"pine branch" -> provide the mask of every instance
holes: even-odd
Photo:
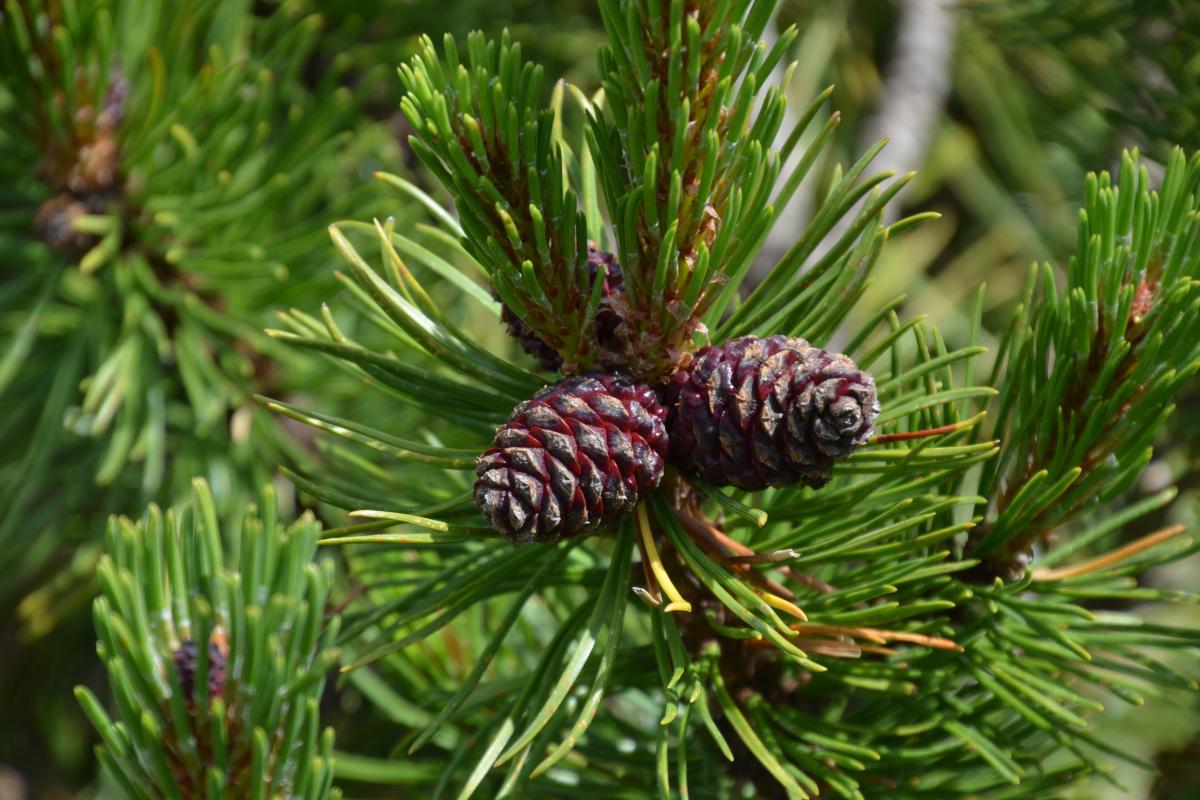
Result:
[[[588,222],[570,185],[559,143],[554,139],[555,114],[542,104],[542,68],[522,61],[520,45],[511,42],[506,32],[498,45],[477,32],[467,38],[468,63],[461,65],[453,38],[446,37],[444,65],[427,37],[414,61],[400,70],[407,94],[401,105],[414,130],[413,150],[451,193],[460,210],[464,246],[491,277],[491,285],[508,310],[562,356],[567,372],[586,370],[603,358],[592,336],[606,274],[588,275]]]
[[[1021,571],[1047,536],[1096,504],[1121,496],[1149,461],[1151,445],[1173,411],[1172,397],[1200,368],[1195,310],[1200,304],[1196,278],[1200,263],[1200,205],[1200,156],[1188,160],[1177,150],[1170,161],[1160,190],[1151,190],[1145,167],[1139,168],[1136,152],[1126,154],[1115,183],[1105,174],[1089,176],[1086,207],[1079,217],[1079,249],[1067,267],[1067,286],[1060,294],[1048,265],[1033,270],[1011,337],[1002,344],[1004,384],[993,434],[1005,442],[1000,458],[986,467],[980,493],[996,499],[992,518],[975,535],[970,553],[988,558],[998,572]]]
[[[780,163],[770,146],[782,121],[782,88],[767,90],[756,122],[749,117],[767,77],[795,37],[795,31],[786,32],[769,52],[757,41],[775,3],[735,4],[676,0],[668,3],[600,4],[611,46],[601,51],[606,113],[592,112],[589,142],[627,276],[626,357],[634,374],[654,378],[672,370],[693,346],[693,334],[703,335],[702,316],[717,303],[724,285],[739,283],[770,225],[769,201]]]
[[[211,492],[204,482],[196,481],[191,505],[163,513],[154,505],[139,523],[116,517],[108,524],[107,553],[98,568],[105,594],[94,602],[99,654],[106,667],[117,710],[114,719],[90,690],[79,686],[75,695],[102,738],[97,757],[128,798],[260,797],[265,792],[308,798],[333,797],[332,728],[318,734],[318,707],[327,674],[337,661],[338,618],[325,618],[325,605],[333,575],[330,562],[312,564],[320,526],[308,516],[287,527],[277,521],[275,493],[264,489],[259,510],[250,509],[238,541],[221,533]]]
[[[297,486],[363,520],[328,534],[344,551],[354,584],[344,598],[352,676],[402,727],[403,744],[446,762],[430,794],[533,796],[592,791],[602,796],[711,790],[712,795],[960,797],[1046,794],[1123,756],[1095,735],[1093,718],[1106,702],[1195,690],[1195,677],[1173,661],[1197,645],[1195,629],[1154,624],[1095,602],[1195,602],[1189,594],[1136,586],[1134,576],[1197,551],[1197,539],[1173,528],[1108,553],[1091,552],[1101,539],[1172,499],[1164,494],[1089,525],[1082,508],[1111,502],[1137,471],[1169,395],[1196,359],[1190,351],[1195,165],[1178,157],[1157,197],[1130,167],[1114,187],[1098,178],[1091,189],[1065,299],[1039,269],[992,380],[977,380],[983,292],[971,312],[968,341],[948,345],[937,327],[899,316],[902,297],[871,311],[845,338],[850,365],[828,352],[803,349],[816,364],[839,360],[841,386],[868,384],[880,404],[874,434],[806,482],[763,481],[735,457],[740,421],[761,412],[759,387],[725,348],[738,335],[800,334],[818,344],[833,336],[862,295],[883,245],[928,215],[882,225],[882,209],[906,181],[866,173],[881,144],[847,167],[838,167],[813,222],[760,288],[739,300],[739,280],[770,225],[775,201],[785,200],[823,148],[838,118],[830,117],[780,191],[774,185],[787,153],[770,151],[783,102],[770,94],[752,122],[752,101],[775,56],[751,45],[771,9],[769,3],[630,3],[602,5],[611,43],[602,57],[605,97],[588,102],[587,148],[557,149],[579,189],[588,231],[612,225],[626,286],[611,302],[623,312],[618,333],[630,371],[653,382],[686,361],[701,320],[719,351],[699,380],[729,412],[715,428],[734,477],[717,487],[677,452],[663,478],[601,499],[633,506],[600,536],[570,538],[580,530],[536,530],[549,543],[510,547],[488,528],[497,521],[466,502],[465,453],[486,453],[479,480],[502,482],[534,512],[571,502],[585,475],[572,422],[607,434],[588,435],[589,456],[636,441],[615,421],[620,397],[562,382],[538,391],[540,380],[478,343],[442,296],[496,311],[474,280],[507,269],[514,287],[534,285],[499,263],[495,248],[545,240],[508,236],[470,192],[487,192],[479,156],[527,136],[469,139],[480,78],[421,82],[436,71],[429,50],[405,78],[438,142],[429,164],[459,202],[457,223],[403,179],[385,179],[429,209],[443,230],[416,245],[388,223],[335,225],[333,242],[348,267],[348,303],[387,345],[347,336],[332,313],[290,312],[276,338],[321,355],[365,381],[384,400],[376,416],[340,416],[267,400],[275,410],[339,438],[322,466],[297,477]],[[1078,538],[1018,579],[980,581],[979,561],[1041,525],[1069,521]],[[507,89],[496,100],[541,124],[535,103]],[[394,758],[357,764],[366,774],[409,775]],[[590,162],[609,218],[603,221],[582,177]],[[824,95],[804,115],[785,151],[821,113]],[[500,451],[516,453],[495,478],[485,463]],[[612,417],[583,420],[588,399]],[[766,390],[796,356],[764,373]],[[550,456],[579,470],[554,477]]]
[[[980,501],[955,495],[963,473],[996,451],[993,443],[964,444],[971,423],[962,416],[973,400],[991,393],[980,387],[959,388],[949,377],[951,370],[978,355],[979,347],[947,353],[935,333],[902,325],[880,313],[852,348],[860,362],[868,365],[891,353],[894,373],[880,373],[881,395],[890,414],[885,429],[927,437],[930,428],[941,432],[931,441],[901,438],[858,454],[843,470],[848,480],[812,495],[784,492],[767,509],[771,522],[751,539],[761,551],[793,547],[797,556],[761,568],[782,570],[778,579],[813,622],[876,628],[904,641],[935,641],[940,628],[921,615],[942,612],[955,604],[953,584],[947,584],[947,598],[911,595],[912,608],[885,603],[848,617],[866,599],[888,594],[887,584],[910,572],[915,579],[951,573],[971,566],[944,563],[949,551],[938,547],[964,528],[954,523],[954,509]],[[483,603],[514,620],[534,590],[568,610],[580,608],[577,591],[600,592],[604,562],[589,554],[584,570],[548,566],[548,555],[535,548],[511,551],[497,543],[475,542],[477,524],[456,514],[420,512],[402,525],[349,531],[333,540],[348,548],[372,548],[352,557],[352,568],[367,590],[351,601],[344,643],[349,646],[370,630],[375,644],[358,655],[356,664],[408,662],[407,651],[452,625],[459,628],[472,607]],[[734,608],[732,620],[745,619],[782,645],[795,634],[756,592],[760,584],[731,562],[716,561],[699,550],[691,556],[698,568],[723,595],[718,608]],[[382,453],[396,453],[415,470],[428,459],[455,458],[460,452],[441,447],[397,452],[412,447],[350,420],[327,418],[277,405],[278,409]],[[387,285],[415,299],[431,296],[435,290],[417,277],[418,262],[405,258],[406,271],[370,277],[360,255],[339,238],[339,247],[362,287]],[[889,577],[865,571],[856,579],[838,580],[835,596],[826,600],[828,582],[796,573],[820,564],[831,565],[884,555],[901,560]],[[418,573],[428,576],[410,587],[391,589],[403,560],[386,559],[378,548],[420,542],[433,546]],[[294,314],[295,343],[309,348],[322,340],[350,345],[322,322]],[[414,403],[423,391],[434,389],[433,373],[410,376],[421,383],[406,387],[382,372],[365,370],[362,375],[390,392],[408,393]],[[874,645],[849,649],[822,635],[811,643],[820,665],[808,658],[803,663],[833,669],[828,660],[854,652],[866,656]],[[556,712],[542,722],[544,736],[579,746],[584,731]],[[324,351],[365,367],[385,363],[398,376],[399,363],[361,349]],[[452,348],[420,348],[409,338],[406,352],[442,363],[445,370],[459,371]],[[326,492],[336,484],[330,475],[301,485],[349,508],[356,500]],[[655,505],[655,528],[683,547],[688,540],[671,533],[674,513]],[[508,650],[509,627],[487,632],[487,651],[499,657]],[[489,696],[479,673],[452,694],[460,703],[474,691]],[[479,390],[446,392],[446,402],[485,397],[496,389],[477,383]],[[379,485],[379,500],[361,499],[357,508],[386,508],[395,502],[394,493]],[[621,647],[610,655],[614,678],[638,651]],[[383,227],[372,229],[386,259],[393,240]],[[379,481],[356,469],[355,491],[360,492]],[[536,693],[541,671],[512,684]],[[417,312],[396,302],[392,310],[379,313],[381,326],[393,314]],[[608,693],[602,679],[588,691],[597,704]],[[914,362],[902,338],[911,336],[919,355]],[[897,627],[906,614],[917,615],[916,627]],[[723,621],[723,634],[740,637],[739,629]],[[386,522],[399,516],[371,513],[370,518]],[[513,709],[514,721],[534,712]],[[563,637],[573,636],[569,628],[553,627]],[[706,695],[688,690],[692,704]],[[504,602],[501,595],[515,592],[517,600]],[[861,519],[861,527],[847,526],[847,519]],[[497,397],[497,409],[514,401]],[[532,773],[522,772],[514,780],[532,779]],[[686,575],[667,564],[677,580]],[[893,538],[912,534],[911,544]],[[521,769],[532,769],[534,753]],[[789,520],[802,516],[802,528]],[[444,498],[454,496],[448,482]],[[748,532],[735,526],[735,537]],[[578,731],[569,736],[561,725]],[[570,747],[553,758],[566,757]],[[566,650],[553,658],[567,659]]]
[[[377,126],[363,123],[362,98],[376,82],[370,70],[356,75],[359,94],[339,86],[354,62],[346,57],[310,92],[302,74],[306,61],[320,57],[320,19],[302,3],[288,3],[262,15],[232,1],[148,14],[140,3],[22,2],[0,9],[0,59],[7,79],[0,91],[0,178],[6,188],[0,212],[0,320],[0,399],[7,413],[0,440],[10,457],[0,469],[0,498],[12,512],[0,526],[0,557],[21,565],[0,581],[0,595],[29,595],[27,624],[43,628],[71,612],[66,595],[38,585],[48,559],[87,537],[90,517],[185,494],[191,474],[228,475],[216,492],[223,513],[240,505],[241,483],[266,479],[277,460],[304,460],[305,452],[273,419],[249,401],[256,389],[290,393],[322,385],[323,379],[260,332],[267,310],[305,295],[300,285],[312,280],[331,288],[319,249],[319,219],[374,205],[371,189],[349,183],[358,154],[381,136]],[[26,547],[30,525],[45,543],[41,548]],[[47,497],[71,486],[55,503]]]

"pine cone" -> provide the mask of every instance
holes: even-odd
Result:
[[[496,529],[515,542],[558,540],[601,528],[635,507],[641,490],[658,485],[662,475],[667,444],[666,411],[649,387],[635,383],[625,375],[594,375],[572,376],[543,389],[517,407],[507,423],[498,429],[491,448],[478,459],[474,492],[476,504]]]
[[[785,486],[800,482],[817,489],[830,479],[833,460],[845,458],[871,437],[873,423],[880,410],[873,378],[858,369],[850,358],[818,348],[797,337],[773,336],[765,338],[744,337],[727,342],[724,346],[702,348],[688,367],[673,375],[665,391],[669,414],[670,453],[674,462],[716,485],[731,485],[748,490]]]
[[[562,365],[562,356],[506,306],[501,307],[501,320],[505,323],[509,335],[519,340],[525,352],[537,359],[546,371],[558,371]],[[595,243],[589,243],[588,263],[590,280],[594,278],[601,264],[607,268],[607,274],[602,290],[602,298],[609,298],[623,291],[623,275],[620,265],[613,254],[598,250]],[[597,341],[610,347],[615,340],[615,332],[621,321],[619,313],[602,299],[595,320],[595,333]]]

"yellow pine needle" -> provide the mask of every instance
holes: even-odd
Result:
[[[641,557],[640,561],[646,584],[645,588],[633,586],[634,593],[644,602],[651,607],[657,608],[662,605],[661,593],[653,572],[650,567],[650,559],[641,536],[635,536],[635,542]]]
[[[661,589],[671,601],[663,610],[668,613],[676,611],[692,611],[692,605],[684,599],[672,582],[663,564],[653,539],[647,514],[644,503],[637,506],[637,519],[645,554],[648,556],[651,569]]]
[[[903,642],[920,645],[934,649],[950,650],[962,652],[963,648],[955,642],[944,638],[930,636],[922,634],[897,631],[877,631],[887,642]]]
[[[808,618],[803,610],[790,601],[764,590],[756,592],[767,604],[777,609],[785,612],[802,621],[807,622]]]
[[[1036,569],[1033,574],[1033,580],[1041,582],[1056,581],[1081,576],[1119,563],[1159,544],[1169,540],[1184,532],[1186,528],[1182,525],[1174,525],[1149,534],[1100,556],[1070,567]]]
[[[914,632],[894,631],[882,629],[858,627],[848,627],[814,624],[796,625],[789,626],[798,633],[819,633],[863,639],[881,645],[891,642],[903,642],[936,649],[957,651],[961,652],[963,648],[955,642],[947,639]],[[866,646],[859,646],[866,651],[872,651]]]

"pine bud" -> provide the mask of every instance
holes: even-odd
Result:
[[[174,652],[172,658],[185,700],[190,703],[194,696],[198,654],[197,643],[192,640],[184,640]],[[222,640],[215,638],[209,640],[208,651],[207,685],[209,699],[223,695],[225,686],[227,661],[226,652],[222,647]]]
[[[873,435],[872,425],[880,410],[874,380],[845,355],[828,352],[796,337],[774,336],[764,338],[744,337],[700,350],[687,368],[676,373],[666,387],[671,459],[711,483],[751,490],[785,486],[800,482],[816,489],[829,481],[834,460],[846,458]]]
[[[40,238],[57,252],[75,254],[85,252],[96,243],[96,239],[93,235],[77,232],[74,228],[75,220],[89,213],[88,205],[67,192],[62,192],[48,199],[40,206],[34,221],[34,226]]]
[[[518,340],[525,352],[534,357],[546,371],[558,371],[562,366],[563,360],[561,355],[506,306],[501,308],[501,320],[505,323],[509,335]],[[589,281],[594,279],[601,265],[606,268],[606,276],[602,289],[602,298],[611,298],[623,291],[624,285],[622,270],[614,255],[597,249],[595,243],[589,243],[588,262]],[[603,347],[612,348],[615,341],[615,332],[621,321],[620,313],[603,299],[594,319],[596,341]]]
[[[491,447],[478,460],[474,496],[477,505],[493,526],[514,542],[558,540],[601,528],[635,507],[641,490],[656,486],[662,477],[667,440],[665,425],[666,412],[650,388],[622,375],[585,375],[569,377],[536,393],[531,399],[519,405],[505,425],[499,428]]]

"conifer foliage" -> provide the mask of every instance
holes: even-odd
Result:
[[[183,497],[194,474],[211,477],[223,513],[243,503],[243,484],[267,480],[279,459],[302,453],[249,398],[255,389],[300,390],[310,385],[303,365],[276,351],[260,330],[276,306],[313,281],[330,285],[320,229],[330,217],[371,206],[374,191],[357,177],[368,142],[383,143],[375,125],[363,118],[361,96],[342,85],[351,73],[365,92],[382,66],[365,69],[347,52],[306,87],[304,68],[324,55],[320,43],[322,20],[307,3],[263,4],[256,14],[240,1],[182,4],[118,0],[15,0],[0,8],[0,171],[5,187],[0,206],[1,335],[0,400],[6,410],[1,427],[0,501],[13,512],[0,524],[0,557],[11,567],[0,581],[0,597],[35,593],[27,614],[41,627],[61,611],[54,597],[37,596],[45,562],[70,550],[109,511],[125,511],[150,499]]]
[[[222,534],[208,484],[197,480],[190,504],[163,512],[153,505],[139,523],[116,517],[108,524],[107,553],[98,569],[105,593],[94,604],[99,654],[106,667],[118,712],[113,720],[93,693],[81,686],[75,693],[102,737],[97,755],[126,798],[180,798],[331,797],[333,730],[319,731],[318,706],[328,671],[337,663],[337,618],[327,619],[324,612],[333,574],[331,562],[312,564],[321,526],[309,515],[287,526],[278,521],[275,492],[263,490],[259,508],[248,508],[239,541]]]
[[[883,225],[881,210],[910,177],[868,173],[880,142],[853,164],[832,167],[809,225],[760,285],[742,285],[776,213],[826,151],[839,116],[825,111],[826,92],[782,132],[784,93],[764,84],[796,35],[789,29],[771,49],[759,41],[774,2],[603,0],[602,92],[592,98],[560,83],[542,105],[542,74],[510,39],[425,42],[401,72],[414,149],[456,202],[456,218],[402,177],[383,179],[424,204],[443,231],[420,245],[390,221],[333,225],[352,312],[392,338],[386,351],[353,339],[333,311],[289,313],[274,337],[319,355],[439,422],[435,438],[263,397],[266,406],[356,445],[317,472],[291,473],[302,491],[353,512],[359,523],[329,531],[357,584],[346,611],[349,680],[398,715],[397,695],[421,706],[396,750],[361,754],[347,772],[351,779],[415,782],[406,760],[431,758],[444,766],[423,790],[436,797],[500,796],[861,797],[1044,796],[1122,756],[1095,735],[1091,718],[1106,705],[1196,686],[1172,660],[1200,644],[1197,630],[1151,624],[1110,604],[1135,599],[1194,602],[1195,596],[1136,586],[1142,571],[1196,551],[1197,539],[1171,527],[1105,553],[1114,531],[1170,500],[1170,493],[1126,505],[1122,499],[1170,412],[1170,399],[1200,364],[1190,322],[1200,267],[1200,159],[1176,154],[1156,190],[1131,152],[1117,177],[1092,176],[1064,294],[1040,265],[997,350],[991,376],[981,375],[982,287],[966,341],[950,344],[932,324],[899,316],[903,300],[856,309],[883,245],[929,215]],[[586,536],[534,535],[567,508],[594,511],[571,460],[598,435],[574,425],[623,394],[602,385],[616,365],[668,407],[666,468]],[[565,378],[549,387],[532,362],[491,353],[448,312],[447,291],[491,317],[512,316],[555,353]],[[609,423],[606,447],[587,451],[616,475],[630,428]],[[621,264],[622,287],[616,293],[587,258],[591,242]],[[603,304],[619,321],[607,342],[594,335]],[[557,408],[531,423],[528,401]],[[466,485],[483,452],[475,493]],[[577,405],[579,386],[602,383]]]
[[[885,221],[884,209],[913,176],[871,172],[881,141],[850,163],[836,163],[830,89],[786,115],[795,28],[765,43],[776,0],[600,0],[599,92],[548,80],[509,33],[416,41],[394,81],[418,174],[356,178],[381,141],[361,110],[378,70],[316,35],[321,22],[306,3],[9,0],[0,7],[0,97],[0,402],[0,447],[15,456],[0,466],[0,601],[26,594],[22,609],[46,627],[64,607],[38,579],[52,555],[88,533],[89,515],[190,492],[190,501],[109,522],[93,615],[108,694],[75,691],[98,735],[105,780],[133,798],[331,797],[337,783],[413,797],[908,798],[1047,797],[1129,755],[1096,735],[1096,717],[1111,706],[1196,691],[1200,630],[1144,620],[1135,602],[1197,603],[1197,594],[1139,584],[1146,571],[1198,552],[1200,539],[1177,525],[1131,535],[1175,495],[1132,492],[1181,391],[1200,369],[1200,157],[1174,150],[1157,180],[1132,150],[1116,172],[1089,175],[1070,261],[1036,265],[989,351],[981,286],[960,336],[906,314],[904,298],[865,302],[884,247],[935,214]],[[747,280],[778,215],[804,181],[818,186],[809,220],[761,281]],[[274,489],[248,492],[279,463],[303,500],[334,521],[323,530],[310,513],[287,525]],[[338,667],[338,740],[319,726],[320,701]],[[313,448],[299,445],[297,421],[318,432]],[[266,308],[280,309],[278,329],[260,330]]]
[[[185,499],[194,475],[209,480],[221,519],[235,526],[256,485],[271,479],[280,460],[304,459],[304,448],[252,400],[253,391],[338,395],[338,388],[261,333],[279,303],[300,302],[312,288],[334,286],[322,227],[332,218],[374,207],[381,193],[364,178],[372,167],[395,163],[391,134],[366,113],[363,105],[387,68],[329,34],[327,21],[308,0],[169,2],[154,0],[16,0],[0,3],[0,422],[0,564],[0,716],[33,735],[8,737],[0,759],[18,763],[36,786],[45,776],[68,786],[89,774],[87,733],[68,688],[95,668],[88,660],[60,657],[86,627],[106,516]],[[29,696],[43,697],[55,710],[33,710]]]

